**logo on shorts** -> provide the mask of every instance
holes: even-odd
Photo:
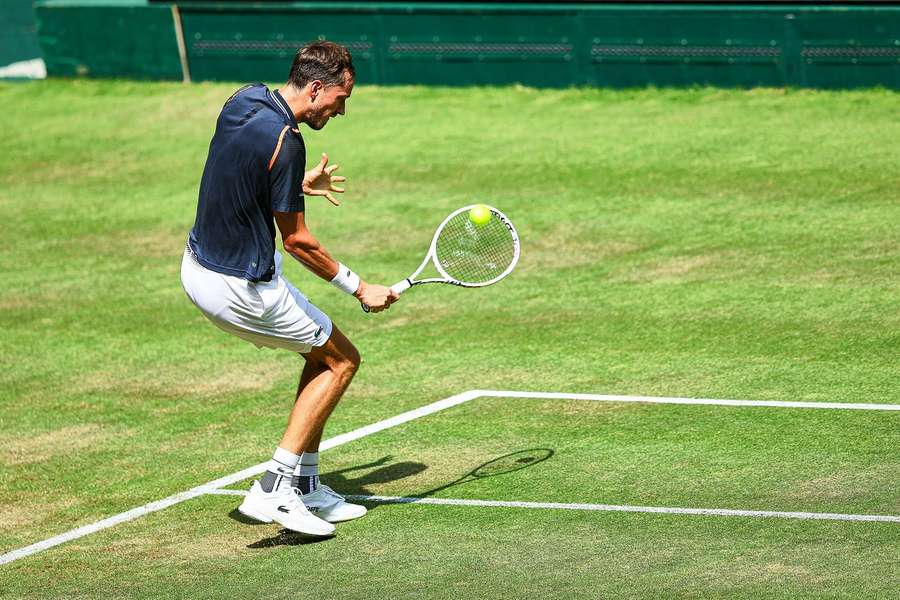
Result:
[[[322,327],[319,327],[315,333],[313,337],[318,338],[322,332]]]

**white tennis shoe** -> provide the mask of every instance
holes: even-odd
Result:
[[[345,498],[326,485],[320,484],[317,489],[307,494],[298,493],[298,497],[310,512],[330,523],[352,520],[359,518],[367,514],[367,509],[363,506],[346,502]]]
[[[269,493],[265,492],[258,481],[254,481],[242,504],[238,508],[239,512],[248,517],[264,523],[276,522],[290,530],[301,533],[318,536],[328,536],[334,533],[336,527],[311,513],[304,504],[295,490],[286,485],[278,488]]]

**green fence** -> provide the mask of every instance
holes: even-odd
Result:
[[[37,39],[34,15],[31,0],[0,0],[0,67],[13,63],[31,59],[39,58],[41,54]]]
[[[162,4],[149,4],[144,0],[77,0],[51,1],[35,3],[39,40],[49,76],[124,77],[142,79],[182,79],[182,70],[176,39],[171,6]]]
[[[120,75],[179,79],[188,74],[193,80],[283,81],[295,50],[311,39],[326,38],[350,47],[360,82],[384,84],[412,83],[454,85],[521,83],[540,87],[578,85],[625,87],[651,85],[796,86],[835,88],[883,86],[900,90],[900,6],[545,4],[469,4],[342,2],[288,3],[188,3],[173,9],[170,4],[135,2],[125,8],[120,1],[102,7],[96,2],[47,0],[38,4],[40,37],[50,74]],[[77,22],[62,13],[77,10],[85,13]],[[156,64],[147,63],[148,51],[159,58]],[[115,19],[103,15],[117,10]]]

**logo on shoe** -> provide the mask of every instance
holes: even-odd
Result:
[[[281,505],[277,507],[277,510],[284,513],[289,513],[290,511],[283,505]]]

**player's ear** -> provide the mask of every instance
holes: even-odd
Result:
[[[322,90],[324,86],[320,80],[315,80],[310,83],[310,102],[314,101],[318,95]]]

